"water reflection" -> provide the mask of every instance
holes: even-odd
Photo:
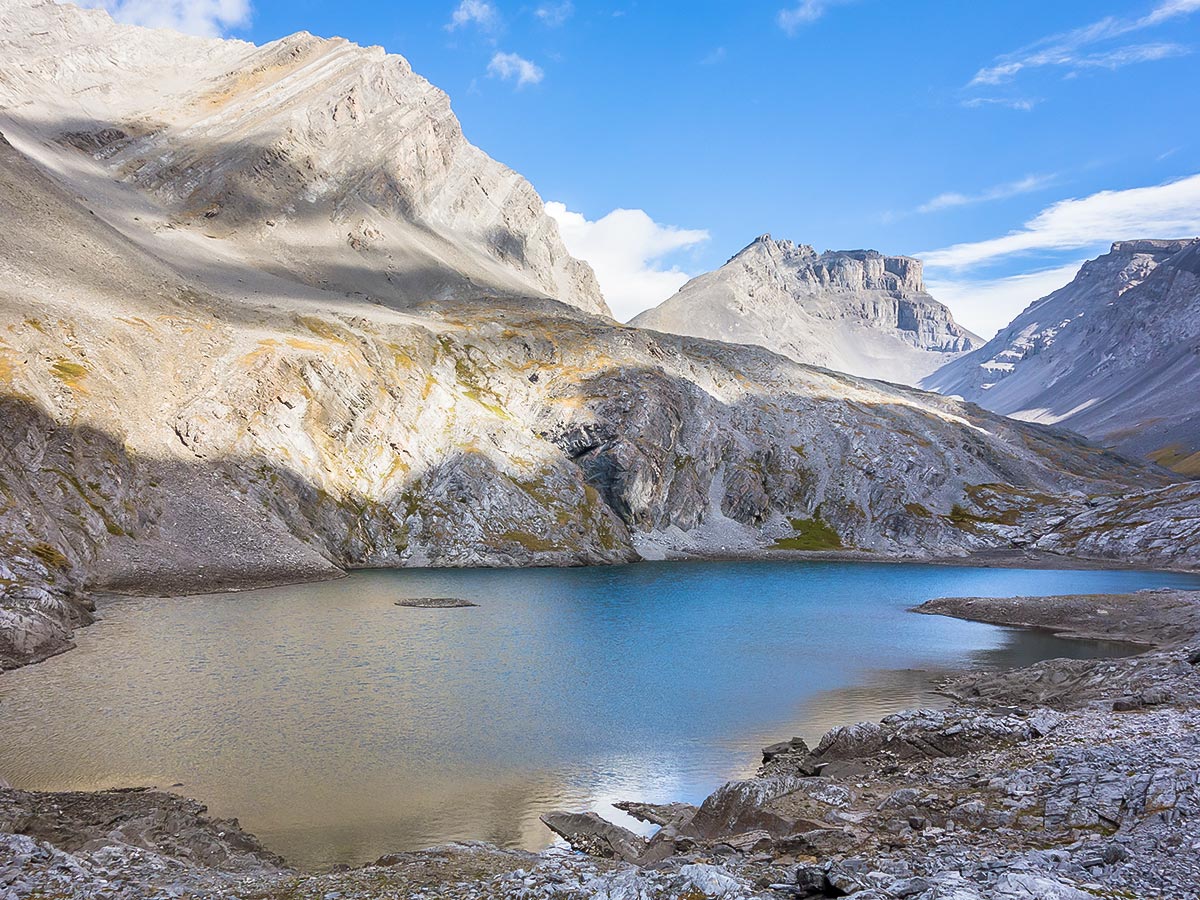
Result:
[[[760,746],[795,733],[814,741],[827,727],[942,701],[931,689],[930,676],[968,664],[1013,665],[1051,656],[1106,652],[1112,649],[904,611],[931,596],[1103,591],[1200,584],[1195,577],[1127,572],[1040,572],[889,565],[691,563],[585,570],[364,572],[340,581],[237,595],[115,601],[102,607],[102,622],[81,634],[79,650],[0,679],[0,776],[29,789],[95,789],[124,785],[174,786],[241,822],[294,862],[313,867],[364,862],[389,852],[465,838],[536,849],[551,839],[536,817],[551,808],[593,808],[610,815],[614,799],[699,800],[721,781],[753,771]],[[395,598],[457,595],[481,604],[473,609],[401,609]]]

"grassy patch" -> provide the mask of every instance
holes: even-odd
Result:
[[[31,548],[31,553],[48,566],[57,569],[64,570],[70,567],[70,563],[64,554],[52,545],[44,542],[39,542]]]
[[[549,552],[559,549],[554,543],[543,538],[521,531],[509,531],[500,535],[500,541],[520,544],[524,549],[530,552]]]
[[[1003,525],[1015,525],[1019,520],[1020,511],[1016,509],[1008,509],[997,515],[991,516],[983,516],[971,512],[959,504],[954,504],[950,513],[946,518],[954,525],[960,529],[969,530],[980,524]]]
[[[818,512],[812,519],[794,518],[788,519],[794,531],[793,536],[778,539],[771,549],[815,551],[844,549],[844,545],[837,531],[830,525],[821,519]]]
[[[1179,443],[1176,443],[1155,451],[1148,455],[1149,459],[1159,465],[1172,470],[1180,474],[1193,477],[1200,476],[1200,451],[1192,452]]]
[[[81,364],[72,362],[64,358],[59,358],[51,365],[51,373],[63,383],[70,385],[89,374],[89,370]]]
[[[928,519],[932,518],[932,514],[928,508],[919,503],[912,502],[905,505],[905,510],[913,517]]]

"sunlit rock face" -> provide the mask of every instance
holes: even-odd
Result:
[[[663,304],[636,317],[632,324],[661,331],[763,346],[800,362],[892,382],[913,383],[950,360],[980,345],[982,341],[957,324],[948,310],[925,291],[921,261],[865,250],[816,252],[812,247],[774,239],[764,234],[721,268],[691,281]]]
[[[72,176],[112,178],[128,189],[105,196],[105,210],[120,227],[150,226],[163,250],[198,261],[188,240],[212,242],[208,248],[303,281],[398,306],[498,292],[516,296],[551,297],[589,312],[608,314],[591,267],[569,256],[537,193],[527,181],[467,142],[445,94],[414,73],[405,59],[374,48],[300,33],[260,47],[238,41],[211,40],[114,24],[105,13],[34,0],[4,0],[0,7],[0,114],[8,140],[48,158]]]
[[[1110,252],[1085,264],[1070,284],[1033,303],[984,347],[948,365],[923,381],[923,386],[973,401],[993,410],[1025,420],[1062,425],[1133,454],[1148,457],[1187,475],[1200,475],[1200,325],[1200,240],[1126,240],[1113,244]]]
[[[115,26],[104,14],[28,0],[0,0],[0,428],[0,668],[25,663],[69,647],[73,627],[88,619],[88,592],[101,585],[169,593],[331,575],[348,566],[599,565],[674,554],[728,555],[837,550],[922,558],[1025,545],[1084,510],[1086,497],[1163,487],[1171,479],[1060,432],[1015,422],[943,397],[803,365],[765,350],[623,327],[606,316],[589,271],[566,256],[531,187],[463,142],[442,95],[383,53],[301,35],[264,48]],[[921,280],[916,263],[867,253],[814,257],[805,269],[814,284],[836,285],[895,316]],[[759,253],[803,253],[766,243]]]

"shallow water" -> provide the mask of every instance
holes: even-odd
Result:
[[[930,678],[946,669],[983,665],[1018,665],[1053,656],[1117,655],[1127,648],[908,613],[910,606],[937,596],[1110,592],[1152,587],[1200,587],[1197,576],[1126,571],[1044,571],[850,563],[690,562],[572,570],[416,570],[361,572],[336,582],[180,599],[121,599],[102,606],[100,623],[80,633],[78,650],[0,678],[0,777],[30,789],[88,789],[153,784],[198,797],[218,815],[235,817],[293,863],[309,867],[366,862],[386,853],[467,838],[537,849],[552,838],[536,817],[545,810],[590,808],[619,819],[608,804],[619,799],[698,801],[724,780],[753,772],[762,745],[797,734],[812,740],[834,725],[941,702],[930,690]],[[396,599],[448,596],[473,600],[475,609],[397,608]]]

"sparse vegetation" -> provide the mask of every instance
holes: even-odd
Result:
[[[789,550],[816,551],[844,549],[844,545],[839,534],[831,525],[822,520],[818,508],[812,519],[796,518],[788,519],[794,531],[792,536],[778,539],[771,549]]]
[[[63,383],[70,385],[89,374],[87,367],[81,364],[72,362],[64,358],[59,358],[51,365],[51,373]]]
[[[39,542],[31,548],[32,554],[52,569],[64,570],[70,567],[69,561],[63,553],[49,543]]]

